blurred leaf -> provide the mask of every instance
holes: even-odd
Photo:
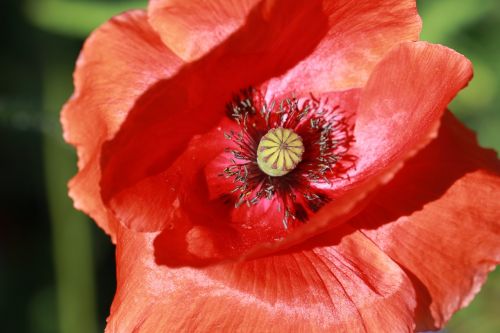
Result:
[[[499,332],[500,326],[500,318],[498,314],[500,295],[500,270],[496,268],[496,271],[492,272],[488,278],[488,283],[484,285],[480,295],[482,297],[477,297],[471,305],[465,309],[458,312],[453,318],[447,326],[447,332],[452,333],[495,333]]]
[[[469,86],[464,89],[451,104],[450,108],[458,114],[456,115],[476,114],[479,109],[487,109],[494,101],[497,91],[497,80],[495,74],[494,69],[490,67],[488,63],[484,62],[480,57],[480,55],[474,56],[470,55],[474,68],[474,77]]]
[[[420,0],[419,5],[420,13],[424,21],[421,39],[428,40],[440,43],[444,43],[452,36],[468,25],[472,24],[480,19],[485,15],[491,12],[495,7],[497,0],[483,0],[479,1],[475,0],[442,0],[438,1],[432,0]]]
[[[97,315],[95,295],[95,271],[92,246],[91,224],[83,213],[76,211],[67,193],[67,184],[69,180],[76,172],[76,157],[74,151],[70,150],[63,140],[60,126],[57,126],[57,136],[43,135],[43,153],[47,195],[46,199],[48,204],[52,225],[52,241],[56,282],[57,304],[59,327],[61,333],[91,333],[98,332]],[[61,61],[60,54],[69,54],[65,44],[60,39],[47,37],[43,40],[45,47],[41,55],[44,65],[42,76],[43,84],[43,111],[48,118],[58,119],[61,107],[71,92],[71,74],[73,66],[73,59],[66,57]],[[51,52],[57,45],[57,53]]]
[[[93,2],[82,0],[75,1],[59,0],[32,0],[27,2],[25,10],[28,17],[35,24],[40,27],[49,31],[73,37],[86,37],[90,32],[113,16],[119,13],[130,9],[145,8],[147,4],[147,0],[135,0],[123,1],[114,3],[110,2]]]
[[[49,333],[58,331],[57,326],[57,321],[55,317],[56,310],[55,297],[56,293],[53,286],[47,286],[40,290],[35,294],[31,298],[28,311],[29,311],[29,316],[31,331],[39,333]]]

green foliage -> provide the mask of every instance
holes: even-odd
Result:
[[[496,0],[459,0],[418,0],[420,14],[423,19],[424,27],[421,39],[442,44],[454,49],[468,57],[473,62],[475,71],[474,78],[468,87],[459,94],[450,107],[462,120],[479,133],[479,139],[482,145],[500,150],[500,114],[498,106],[500,102],[500,97],[498,93],[500,86],[500,45],[499,41],[500,21],[500,2]]]
[[[116,1],[112,2],[108,1],[99,1],[79,0],[75,1],[63,0],[32,0],[27,3],[26,10],[27,16],[38,26],[42,28],[56,33],[73,37],[85,38],[91,31],[114,15],[129,9],[137,9],[146,7],[146,0],[132,0]]]
[[[479,140],[482,145],[500,150],[500,96],[499,92],[500,84],[500,1],[494,0],[418,0],[420,14],[423,19],[424,26],[421,38],[430,42],[443,44],[458,51],[471,59],[474,66],[474,79],[466,89],[462,91],[450,105],[450,109],[469,126],[477,131]],[[490,275],[488,281],[479,294],[469,306],[456,314],[447,326],[447,333],[495,333],[500,332],[500,319],[498,315],[500,307],[500,270],[498,269]]]

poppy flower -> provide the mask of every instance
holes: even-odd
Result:
[[[151,0],[147,11],[131,11],[117,16],[96,30],[87,40],[74,70],[75,92],[62,111],[65,140],[77,147],[79,172],[70,183],[70,194],[77,208],[87,213],[110,235],[117,248],[117,290],[108,321],[107,332],[210,331],[270,331],[401,332],[442,328],[454,312],[468,304],[500,259],[499,214],[500,165],[495,152],[479,147],[473,134],[446,110],[449,101],[472,79],[472,64],[463,56],[443,46],[417,41],[421,25],[414,0],[385,0],[371,1],[329,0],[293,1],[276,0],[214,1],[188,0]]]

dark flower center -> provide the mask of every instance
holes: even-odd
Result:
[[[233,181],[234,189],[226,195],[234,202],[235,208],[245,204],[250,207],[258,204],[262,200],[276,200],[277,208],[283,215],[282,225],[287,229],[293,221],[306,222],[310,214],[317,212],[323,205],[331,200],[326,189],[336,179],[346,177],[346,171],[354,165],[355,157],[347,153],[353,141],[352,128],[338,106],[328,104],[328,100],[320,100],[311,95],[305,98],[290,97],[267,104],[260,92],[249,87],[236,96],[227,106],[228,116],[236,121],[241,131],[231,131],[224,134],[231,143],[226,152],[232,155],[228,160],[228,165],[221,175]]]

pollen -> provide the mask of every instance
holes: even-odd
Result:
[[[280,127],[269,130],[260,140],[257,150],[257,163],[262,172],[270,176],[275,177],[283,176],[295,169],[297,165],[301,162],[304,151],[304,146],[301,137],[289,128],[284,128]]]

